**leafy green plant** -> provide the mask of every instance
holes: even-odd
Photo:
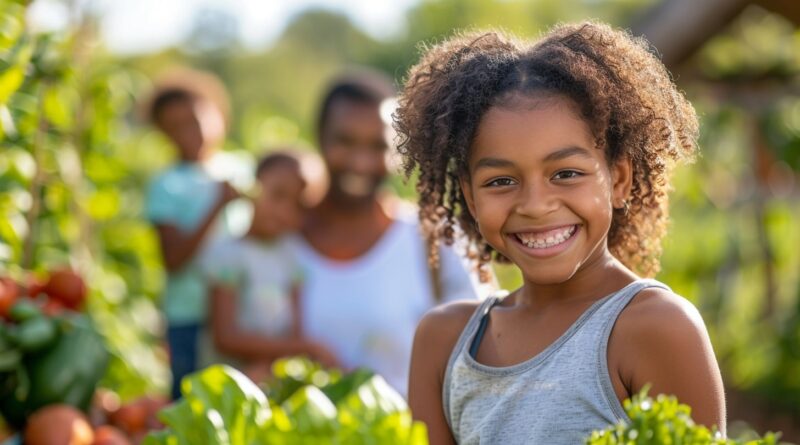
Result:
[[[26,299],[11,307],[9,323],[0,319],[0,413],[8,424],[20,429],[26,423],[27,417],[40,408],[52,404],[68,404],[85,411],[89,408],[97,384],[105,373],[109,359],[109,355],[102,340],[87,317],[80,313],[67,312],[51,317],[43,313],[38,307]]]
[[[623,403],[630,422],[622,422],[600,431],[594,431],[586,441],[587,445],[777,445],[778,435],[770,433],[759,439],[743,441],[724,438],[715,431],[694,422],[691,417],[691,407],[680,403],[674,396],[659,395],[654,399],[647,396],[647,388]]]
[[[125,69],[94,44],[92,20],[77,20],[64,30],[53,33],[35,33],[26,23],[27,0],[0,0],[0,275],[27,283],[29,275],[67,266],[78,270],[91,286],[85,308],[108,347],[112,359],[101,385],[117,392],[124,400],[167,390],[166,354],[158,345],[159,316],[153,300],[162,284],[157,240],[150,226],[141,217],[141,194],[148,177],[154,168],[143,147],[125,116],[129,115],[142,83],[136,72]]]
[[[265,391],[274,397],[269,399],[262,389],[238,371],[225,365],[216,365],[184,378],[181,388],[183,398],[175,404],[162,410],[159,416],[166,426],[166,430],[151,433],[145,440],[144,445],[223,444],[265,445],[314,444],[331,445],[346,444],[427,445],[427,433],[423,424],[413,421],[405,401],[381,377],[365,371],[359,371],[340,377],[338,372],[329,372],[334,377],[319,387],[313,383],[315,373],[318,382],[322,382],[319,372],[327,372],[305,359],[291,358],[275,362],[275,377]],[[306,380],[310,382],[301,385],[289,393],[288,389]]]
[[[263,384],[270,400],[275,403],[281,404],[294,394],[298,390],[304,386],[311,385],[319,387],[329,387],[333,383],[338,383],[342,377],[340,372],[335,369],[325,369],[319,364],[310,360],[299,358],[277,360],[272,367],[272,376]]]

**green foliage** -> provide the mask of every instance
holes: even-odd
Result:
[[[795,246],[800,245],[800,206],[797,199],[797,172],[800,167],[800,102],[796,93],[787,88],[800,72],[800,43],[796,27],[786,19],[756,7],[750,7],[725,30],[708,42],[689,63],[699,71],[702,83],[685,82],[688,93],[701,117],[701,157],[695,165],[680,170],[676,178],[671,206],[672,225],[666,241],[661,279],[699,306],[706,321],[728,385],[740,390],[757,391],[773,406],[800,415],[800,387],[796,377],[800,367],[800,336],[798,332],[798,314],[800,299],[800,260]],[[766,163],[766,172],[759,172],[758,163]]]
[[[690,407],[679,403],[674,396],[659,395],[656,399],[647,397],[647,388],[624,403],[624,408],[631,422],[622,422],[601,431],[594,431],[586,441],[587,445],[752,445],[777,445],[778,436],[771,433],[759,439],[743,441],[727,439],[702,425],[698,425],[692,420]]]
[[[109,346],[113,357],[104,384],[127,398],[166,390],[165,355],[155,346],[160,324],[153,300],[162,285],[157,242],[153,232],[141,218],[141,194],[153,165],[143,169],[140,162],[131,162],[130,145],[137,143],[126,119],[141,83],[134,72],[123,70],[110,57],[88,46],[89,22],[57,34],[32,34],[25,26],[25,2],[0,0],[0,173],[0,273],[23,280],[29,271],[42,272],[67,264],[83,273],[92,290],[86,307]]]
[[[103,342],[91,322],[82,314],[67,313],[54,317],[45,316],[37,306],[27,300],[22,300],[12,307],[10,315],[15,324],[0,321],[0,411],[5,421],[17,428],[21,427],[29,415],[43,406],[58,403],[68,404],[86,411],[93,396],[97,385],[105,372],[110,357]]]
[[[318,363],[302,359],[292,359],[290,360],[277,360],[272,367],[272,376],[267,386],[267,393],[271,401],[281,405],[298,390],[303,387],[309,385],[320,387],[325,387],[340,381],[342,377],[340,371],[333,369],[329,370],[325,369]],[[361,371],[356,371],[347,377],[360,375]]]
[[[412,421],[404,400],[381,377],[361,372],[342,377],[335,371],[323,371],[319,366],[304,359],[292,358],[277,361],[274,366],[275,378],[266,392],[275,396],[286,395],[285,390],[299,382],[312,382],[320,377],[318,372],[325,372],[334,378],[321,385],[307,384],[298,387],[283,400],[265,396],[261,389],[239,372],[227,366],[215,365],[185,378],[181,387],[183,398],[175,404],[162,410],[159,417],[168,426],[167,430],[150,434],[145,440],[144,445],[175,444],[242,444],[246,445],[275,444],[350,444],[427,445],[427,434],[423,425]]]
[[[251,381],[238,371],[221,366],[215,366],[183,379],[181,390],[184,397],[180,402],[163,410],[160,416],[163,422],[174,430],[179,443],[195,444],[208,443],[221,443],[244,444],[254,443],[258,434],[265,428],[272,413],[263,392]]]

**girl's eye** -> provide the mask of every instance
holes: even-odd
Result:
[[[573,179],[582,176],[582,173],[574,170],[563,170],[558,172],[552,177],[555,179]]]
[[[501,178],[498,178],[488,182],[484,185],[487,187],[500,187],[513,185],[515,183],[513,179],[505,177]]]

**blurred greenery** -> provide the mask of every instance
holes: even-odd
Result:
[[[94,40],[95,18],[88,16],[56,35],[32,35],[24,26],[24,1],[0,0],[0,265],[19,275],[22,267],[42,270],[67,261],[84,270],[92,290],[90,311],[108,337],[116,358],[105,384],[129,396],[164,389],[164,351],[155,347],[161,327],[156,301],[164,278],[154,233],[142,219],[142,192],[148,179],[172,160],[172,152],[157,134],[136,122],[134,104],[150,87],[150,79],[171,66],[189,65],[216,73],[230,89],[232,116],[228,149],[241,149],[255,155],[270,146],[288,144],[314,145],[313,130],[317,100],[329,76],[351,65],[368,65],[383,70],[401,83],[407,68],[417,60],[420,42],[437,42],[457,29],[501,27],[523,36],[535,36],[554,22],[596,17],[624,27],[655,0],[580,1],[458,0],[422,1],[407,12],[405,32],[385,40],[374,39],[338,12],[312,9],[296,16],[275,43],[261,50],[245,50],[237,44],[235,19],[210,9],[199,16],[184,46],[125,58],[106,53]],[[677,170],[671,207],[671,230],[666,240],[661,279],[697,305],[705,316],[728,386],[761,394],[775,405],[800,415],[800,226],[797,173],[800,168],[800,97],[797,90],[800,65],[800,32],[790,21],[752,6],[674,73],[702,116],[701,156],[695,164]],[[521,279],[512,267],[497,268],[503,286],[515,288]],[[404,196],[413,197],[413,188],[394,178],[391,182]]]
[[[152,171],[152,159],[163,158],[160,147],[139,144],[124,116],[130,110],[145,77],[118,67],[112,57],[91,50],[86,44],[91,28],[78,23],[70,33],[33,35],[25,28],[24,2],[3,0],[0,30],[0,125],[2,129],[0,168],[0,266],[10,275],[21,280],[30,272],[42,273],[67,264],[83,273],[91,292],[87,309],[104,335],[113,356],[104,385],[118,391],[123,398],[164,391],[168,380],[163,349],[155,347],[161,334],[159,316],[154,300],[162,285],[162,273],[156,238],[141,216],[143,189]],[[147,154],[148,146],[153,148],[152,156]]]
[[[672,227],[666,242],[661,279],[699,306],[705,318],[728,385],[733,388],[755,391],[766,397],[772,407],[800,414],[800,320],[800,257],[796,248],[800,245],[800,204],[797,184],[800,150],[800,101],[796,88],[800,66],[800,33],[795,25],[783,18],[756,7],[749,7],[723,33],[714,37],[688,63],[688,69],[698,72],[684,86],[701,116],[701,157],[695,165],[680,172],[675,181],[671,211]]]
[[[391,445],[428,445],[425,425],[412,419],[406,401],[379,376],[363,369],[344,376],[337,370],[325,369],[302,358],[289,358],[275,361],[271,384],[280,389],[266,387],[267,397],[258,385],[235,369],[222,365],[214,365],[185,377],[181,384],[182,400],[162,410],[158,417],[167,425],[167,430],[151,433],[144,441],[144,445],[213,443],[218,444],[260,444],[281,445],[285,444],[354,445],[380,444]],[[322,381],[314,377],[325,375]]]

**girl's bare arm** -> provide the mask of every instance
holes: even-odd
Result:
[[[695,421],[708,427],[715,426],[724,434],[726,430],[725,398],[721,375],[704,322],[696,308],[689,302],[681,297],[662,289],[647,289],[638,295],[620,317],[614,329],[609,345],[609,363],[619,363],[618,372],[630,394],[638,393],[645,385],[650,385],[649,395],[666,394],[675,395],[681,403],[689,405],[692,409],[692,416]]]
[[[409,379],[409,404],[414,418],[427,424],[430,445],[456,444],[445,418],[442,400],[442,388],[447,362],[461,332],[476,307],[477,302],[457,302],[438,307],[428,312],[418,325],[414,340]]]

